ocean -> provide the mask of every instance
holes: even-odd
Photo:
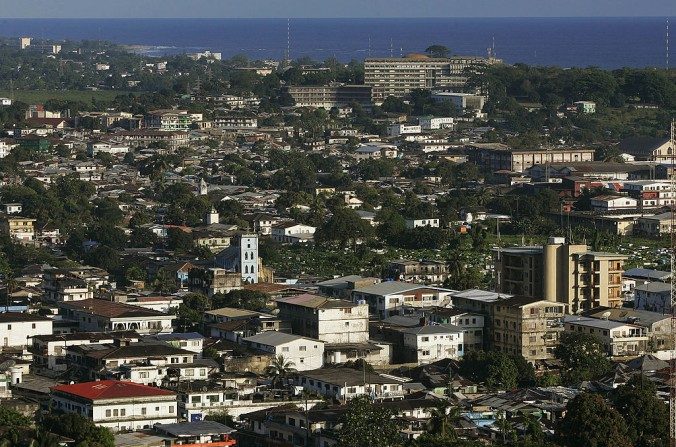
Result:
[[[417,19],[290,19],[290,54],[293,59],[306,56],[319,61],[333,56],[342,61],[361,60],[367,57],[397,56],[422,51],[431,44],[445,45],[456,55],[487,55],[487,48],[494,46],[496,56],[508,63],[570,67],[595,66],[610,69],[625,67],[666,67],[666,18],[421,18]],[[287,19],[0,19],[0,35],[6,37],[27,36],[60,40],[105,40],[120,44],[143,46],[143,53],[159,56],[207,50],[222,53],[224,58],[243,53],[252,59],[283,59],[287,49]],[[672,66],[676,65],[673,51],[672,45]]]

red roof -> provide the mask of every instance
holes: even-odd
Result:
[[[92,400],[99,400],[143,397],[162,396],[175,395],[172,391],[131,382],[112,380],[104,380],[102,381],[87,382],[68,385],[61,385],[53,387],[51,391],[56,391]]]

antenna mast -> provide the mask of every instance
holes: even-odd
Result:
[[[290,61],[290,18],[288,18],[287,21],[287,45],[285,59],[286,61]]]
[[[676,384],[674,380],[676,377],[676,353],[674,349],[676,346],[676,281],[675,277],[676,271],[676,205],[673,200],[676,196],[676,179],[674,176],[673,169],[676,160],[676,156],[673,149],[676,148],[676,119],[672,119],[670,133],[671,159],[670,187],[671,191],[670,210],[671,215],[670,230],[670,267],[671,275],[670,279],[671,291],[670,302],[671,322],[670,371],[669,381],[670,393],[670,447],[676,447]]]
[[[667,18],[666,21],[666,69],[669,70],[669,55],[670,51],[669,50],[670,39],[669,32],[669,18]],[[672,144],[673,142],[673,123],[672,125]]]

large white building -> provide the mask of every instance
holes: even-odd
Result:
[[[244,338],[243,343],[253,349],[265,352],[274,356],[282,356],[286,360],[294,363],[294,368],[299,371],[311,370],[323,367],[324,347],[324,342],[290,334],[274,331],[265,331],[250,337]]]
[[[168,390],[127,382],[112,380],[79,383],[70,385],[59,385],[52,388],[51,397],[51,404],[54,409],[62,412],[79,414],[93,421],[96,425],[108,428],[115,432],[122,431],[133,431],[152,428],[156,424],[169,424],[178,422],[177,411],[177,398],[175,393]]]
[[[53,320],[49,318],[34,314],[10,312],[0,313],[0,348],[13,347],[27,347],[33,345],[32,337],[39,335],[51,335],[53,331]]]

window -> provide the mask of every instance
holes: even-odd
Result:
[[[106,417],[111,417],[111,411],[110,409],[106,409],[105,414]]]
[[[174,413],[174,406],[172,405],[173,406],[169,406],[169,413],[172,414]]]
[[[8,324],[7,329],[10,330],[12,329],[12,325],[10,324]]]
[[[140,372],[139,374],[139,378],[145,379],[149,378],[149,372]]]
[[[421,341],[425,342],[429,341],[429,337],[423,337],[422,336]]]
[[[34,323],[32,323],[32,329],[36,329],[36,324]]]
[[[282,347],[282,352],[289,352],[289,347]]]
[[[120,416],[125,416],[126,414],[126,409],[121,409],[120,412]]]
[[[300,346],[299,349],[299,351],[306,351],[306,346]]]
[[[113,416],[115,417],[119,416],[119,411],[118,409],[114,409],[113,412]]]
[[[146,407],[142,407],[141,410],[141,415],[146,415],[147,411]]]

